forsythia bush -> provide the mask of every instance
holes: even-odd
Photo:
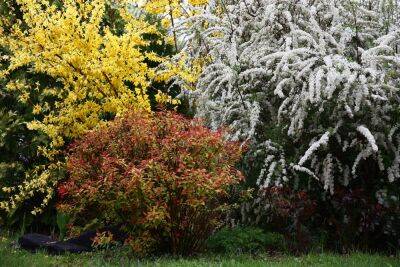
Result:
[[[150,43],[142,37],[146,34],[157,34],[156,27],[128,12],[128,4],[123,1],[114,2],[102,0],[90,1],[38,1],[17,0],[17,6],[23,17],[14,21],[14,25],[9,25],[7,20],[2,21],[0,40],[0,46],[5,47],[7,52],[7,68],[0,73],[0,79],[8,80],[5,90],[18,92],[20,101],[28,104],[36,118],[27,124],[30,129],[40,131],[49,136],[51,143],[41,149],[41,153],[51,160],[50,166],[36,166],[35,172],[22,183],[13,187],[6,187],[2,190],[10,195],[9,201],[0,203],[0,207],[8,211],[13,211],[26,200],[39,192],[44,193],[44,200],[41,206],[34,208],[33,213],[40,212],[47,204],[53,195],[54,177],[62,165],[56,157],[66,141],[79,136],[100,124],[108,117],[121,113],[129,106],[138,109],[150,110],[150,103],[146,91],[154,74],[154,70],[148,66],[147,61],[158,61],[162,60],[155,53],[142,51]],[[50,86],[44,82],[33,84],[26,79],[13,79],[12,74],[20,68],[29,68],[31,73],[45,74],[56,81],[56,85]],[[123,23],[122,32],[117,31],[116,23]],[[35,98],[30,98],[34,94],[39,96]],[[115,17],[112,21],[109,16]]]
[[[142,53],[141,49],[150,43],[143,38],[143,34],[157,34],[157,29],[143,20],[132,15],[127,9],[127,4],[122,1],[115,3],[103,0],[89,1],[63,1],[61,7],[52,1],[22,1],[16,1],[20,4],[23,15],[23,20],[11,27],[11,31],[0,39],[2,45],[6,46],[11,52],[9,68],[3,72],[3,76],[18,68],[29,66],[36,72],[45,73],[61,82],[63,86],[56,88],[41,88],[39,83],[36,89],[43,90],[42,96],[50,95],[57,96],[58,100],[51,107],[47,102],[37,103],[34,112],[45,115],[43,120],[30,123],[31,129],[41,129],[53,139],[52,147],[59,147],[63,145],[64,137],[77,137],[96,126],[107,113],[119,113],[125,110],[128,105],[135,108],[150,109],[146,91],[151,79],[154,75],[154,70],[148,67],[146,60],[161,60],[156,54],[149,52]],[[10,81],[6,87],[10,90],[19,90],[25,93],[27,102],[32,88],[23,81]],[[107,25],[105,18],[111,11],[124,25],[123,31],[118,33],[114,25]]]
[[[67,165],[69,178],[58,187],[59,201],[58,210],[70,215],[72,219],[71,233],[75,233],[85,227],[101,225],[123,225],[128,231],[131,237],[128,242],[137,253],[151,252],[154,248],[165,249],[175,254],[187,254],[199,250],[209,235],[218,224],[226,206],[223,201],[227,194],[230,186],[236,184],[243,178],[241,173],[235,169],[235,164],[240,159],[242,150],[238,143],[224,141],[221,131],[213,133],[197,121],[193,121],[171,112],[159,112],[152,115],[138,112],[129,112],[123,117],[117,119],[108,126],[91,132],[75,143],[70,148]]]

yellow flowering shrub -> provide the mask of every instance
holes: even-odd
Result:
[[[50,163],[38,166],[24,178],[23,184],[0,188],[10,199],[0,202],[0,209],[11,212],[35,195],[40,194],[43,198],[42,204],[33,209],[32,214],[40,213],[52,198],[57,181],[54,177],[59,175],[64,165],[62,151],[71,140],[104,123],[111,117],[118,116],[129,109],[152,111],[148,92],[153,81],[160,82],[168,82],[172,75],[181,74],[188,80],[194,83],[194,79],[182,63],[177,65],[149,49],[152,40],[145,37],[159,38],[159,43],[175,45],[177,41],[175,31],[165,30],[166,34],[160,33],[159,24],[146,19],[146,15],[151,14],[161,21],[161,26],[165,28],[174,27],[175,19],[189,15],[183,13],[183,1],[171,0],[150,1],[130,0],[15,0],[23,17],[11,21],[4,17],[0,17],[0,44],[7,52],[7,58],[3,58],[3,65],[7,68],[0,68],[0,80],[8,83],[2,90],[18,93],[19,101],[32,109],[35,119],[28,123],[28,128],[45,133],[50,139],[49,145],[39,148],[40,153],[47,157]],[[33,75],[40,74],[52,79],[51,83],[31,83],[26,77],[15,79],[11,73],[24,68]],[[158,102],[175,105],[180,102],[161,91],[155,97]],[[145,10],[148,14],[138,15],[130,9],[135,6]],[[169,67],[160,72],[154,65],[164,64]],[[193,5],[201,5],[206,1],[188,1]]]
[[[1,37],[1,43],[13,52],[8,72],[24,66],[30,66],[34,72],[45,73],[61,82],[64,86],[57,88],[49,88],[48,93],[54,95],[58,99],[53,107],[38,106],[35,110],[42,111],[45,115],[44,119],[30,124],[31,129],[39,129],[47,133],[53,140],[52,147],[58,147],[64,144],[58,137],[76,137],[99,124],[101,119],[99,115],[107,113],[121,113],[127,105],[150,110],[150,106],[146,92],[149,82],[154,76],[154,70],[148,67],[145,61],[149,58],[162,61],[156,55],[143,53],[139,48],[149,43],[142,38],[143,34],[157,33],[157,29],[143,21],[134,17],[127,12],[125,4],[119,4],[113,7],[125,21],[124,34],[116,35],[111,27],[102,25],[107,6],[105,0],[85,1],[71,0],[65,1],[62,9],[48,1],[19,0],[24,14],[24,19],[21,24],[13,26],[11,34]],[[30,85],[22,85],[16,86],[16,81],[11,81],[8,87],[11,90],[21,90],[29,94],[32,89]]]

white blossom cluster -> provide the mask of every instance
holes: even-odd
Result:
[[[264,155],[263,163],[257,183],[261,188],[280,184],[291,179],[298,179],[302,173],[319,181],[324,189],[333,193],[335,184],[340,183],[345,186],[353,179],[358,179],[362,172],[361,164],[372,161],[391,183],[400,178],[400,133],[399,129],[400,85],[400,0],[369,0],[363,1],[333,0],[220,0],[213,3],[199,15],[192,18],[191,28],[184,31],[187,50],[208,54],[211,62],[203,71],[194,94],[197,116],[204,118],[213,129],[228,125],[231,129],[230,139],[251,142],[256,148],[249,153]]]

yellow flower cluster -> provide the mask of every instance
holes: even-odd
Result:
[[[185,90],[194,90],[198,79],[202,71],[202,69],[207,59],[206,57],[200,58],[189,58],[186,53],[182,52],[171,59],[167,59],[163,61],[162,68],[158,69],[157,75],[155,79],[160,82],[162,81],[179,80],[179,85]]]
[[[12,53],[12,57],[8,71],[12,71],[23,66],[30,66],[34,72],[45,73],[61,82],[64,87],[52,89],[58,98],[55,109],[50,110],[42,121],[35,121],[28,126],[32,129],[41,130],[50,136],[53,141],[52,147],[62,146],[63,142],[57,139],[61,137],[73,138],[78,136],[98,125],[100,121],[100,115],[107,113],[121,113],[128,107],[150,110],[149,100],[146,91],[155,73],[146,63],[147,55],[139,49],[149,43],[142,38],[143,34],[158,34],[157,29],[143,20],[134,17],[127,12],[127,7],[123,0],[112,6],[125,20],[124,34],[116,35],[110,27],[102,26],[103,19],[106,14],[107,0],[82,1],[76,0],[63,1],[64,5],[61,9],[47,0],[18,0],[24,13],[24,21],[20,23],[27,26],[15,25],[9,35],[0,37],[0,43],[5,45]],[[21,90],[21,100],[27,102],[30,91],[34,89],[19,82],[11,81],[6,88],[10,90]],[[42,107],[37,104],[33,113],[40,113]],[[152,54],[152,60],[163,60]],[[126,84],[132,84],[133,88]]]
[[[63,0],[61,6],[58,1],[46,0],[17,0],[24,18],[11,25],[2,17],[0,25],[0,47],[6,47],[11,57],[5,59],[10,67],[0,73],[0,79],[9,80],[5,90],[18,91],[20,101],[31,106],[38,119],[29,123],[27,128],[40,131],[48,135],[51,141],[50,146],[39,149],[51,161],[50,165],[37,167],[33,173],[27,175],[24,184],[11,188],[1,188],[11,195],[9,201],[0,202],[0,208],[10,212],[38,192],[45,195],[42,205],[32,210],[33,214],[41,212],[52,196],[56,182],[51,177],[52,169],[58,169],[63,162],[58,162],[60,150],[65,145],[65,141],[73,139],[105,122],[101,119],[110,113],[118,115],[131,108],[150,111],[150,103],[147,90],[152,80],[167,81],[173,75],[181,74],[191,83],[196,79],[185,69],[183,64],[175,65],[154,53],[144,51],[149,42],[143,36],[158,36],[176,45],[176,36],[162,36],[156,25],[149,22],[143,17],[130,12],[130,7],[135,3],[141,8],[164,19],[169,19],[170,23],[163,23],[166,28],[174,25],[174,19],[189,15],[183,13],[182,0]],[[14,80],[9,76],[13,71],[26,66],[33,73],[43,73],[53,78],[61,86],[46,88],[40,84],[33,85],[23,80]],[[123,21],[123,32],[117,33],[113,26],[105,23],[105,17],[109,16],[109,11]],[[47,95],[57,100],[51,105],[47,102],[31,103],[30,97],[33,92],[39,92],[45,100]],[[169,69],[159,73],[148,65],[149,61],[168,64]],[[174,104],[179,102],[160,92],[156,97],[159,102]],[[205,0],[190,0],[189,3],[195,6],[206,4]],[[4,26],[8,27],[7,34],[3,34]]]
[[[165,93],[164,93],[160,90],[157,91],[159,92],[155,95],[155,99],[157,103],[164,104],[169,104],[176,105],[180,104],[180,100],[179,99],[175,99],[173,98],[169,95]]]
[[[34,216],[35,215],[42,212],[42,209],[46,207],[53,196],[54,191],[57,181],[51,178],[51,172],[59,168],[62,163],[58,162],[59,163],[53,163],[48,166],[42,165],[36,167],[33,173],[29,174],[27,172],[25,179],[22,184],[12,187],[4,187],[0,189],[4,192],[11,195],[10,199],[7,201],[0,202],[0,209],[4,210],[9,213],[13,212],[16,209],[21,205],[28,199],[38,193],[42,194],[44,196],[41,204],[39,207],[35,207],[31,212]]]

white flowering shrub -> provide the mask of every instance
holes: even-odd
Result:
[[[245,161],[252,173],[256,173],[256,183],[260,189],[290,184],[297,188],[318,190],[326,196],[335,194],[337,188],[346,188],[356,184],[373,195],[380,188],[398,188],[400,179],[400,93],[400,1],[394,0],[369,1],[335,0],[221,0],[211,4],[202,14],[192,19],[192,28],[187,29],[187,49],[208,54],[210,61],[201,76],[194,94],[197,116],[204,118],[214,130],[227,124],[231,129],[230,139],[250,142],[253,146]]]
[[[208,52],[212,60],[204,70],[197,86],[196,99],[197,116],[206,118],[212,128],[229,125],[232,130],[230,138],[236,140],[249,140],[258,146],[252,154],[264,157],[257,184],[261,187],[280,185],[285,181],[298,178],[301,173],[320,182],[324,189],[333,193],[336,183],[346,185],[353,179],[360,178],[366,159],[372,159],[390,183],[399,179],[400,149],[399,114],[400,64],[400,35],[398,3],[391,1],[376,1],[322,0],[316,1],[254,0],[238,1],[216,1],[219,6],[213,9],[211,5],[203,14],[191,19],[199,21],[193,27],[197,34],[189,35],[190,48],[199,45]]]

